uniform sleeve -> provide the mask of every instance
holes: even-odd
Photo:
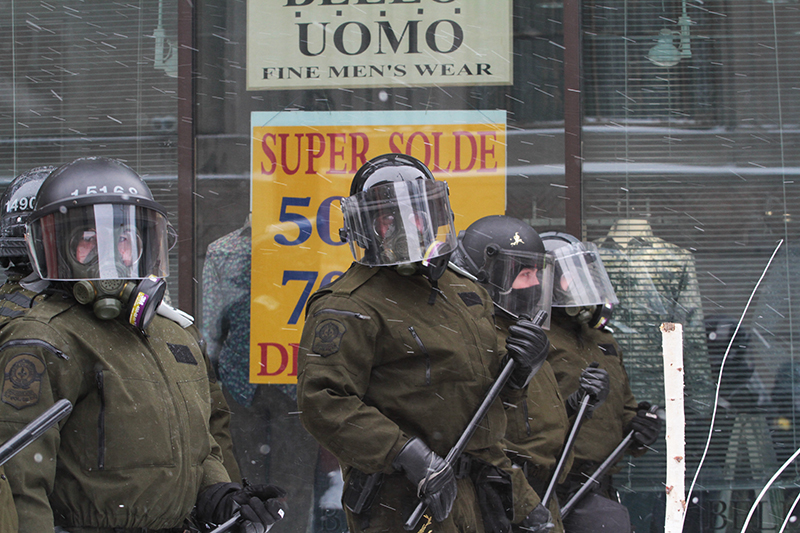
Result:
[[[391,461],[408,439],[396,424],[376,409],[363,401],[368,389],[373,368],[378,331],[377,317],[371,317],[369,312],[348,299],[335,297],[322,297],[309,308],[300,344],[298,359],[298,404],[302,424],[319,443],[336,456],[339,461],[367,473],[392,472]]]
[[[72,360],[67,360],[65,355],[58,356],[48,349],[33,343],[17,344],[7,342],[14,328],[10,325],[5,328],[3,337],[0,341],[0,365],[3,370],[2,391],[0,395],[0,442],[6,442],[35,418],[43,413],[60,399],[65,398],[75,404],[82,388],[82,374]],[[68,421],[68,417],[23,449],[5,464],[5,471],[11,486],[18,515],[20,533],[39,533],[45,531],[54,531],[53,515],[47,495],[53,490],[57,463],[56,458],[61,443],[60,431]],[[22,331],[18,336],[11,335],[11,340],[29,337]]]
[[[241,474],[233,450],[230,428],[231,411],[225,399],[220,385],[217,379],[209,359],[205,358],[209,374],[209,380],[211,403],[211,414],[209,422],[211,434],[220,446],[223,459],[223,463],[231,481],[241,482]]]

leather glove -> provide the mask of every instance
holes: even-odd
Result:
[[[508,383],[512,388],[521,389],[527,385],[545,361],[548,354],[550,344],[543,329],[535,324],[530,320],[522,318],[518,320],[515,324],[509,327],[509,332],[506,342],[506,348],[509,356],[514,360],[516,364]]]
[[[633,431],[633,439],[636,445],[641,447],[652,445],[657,439],[660,433],[662,425],[661,420],[653,410],[648,402],[640,402],[637,407],[637,414],[631,421],[626,432]]]
[[[526,533],[549,533],[554,527],[554,525],[550,511],[540,503],[526,516],[522,522],[515,524],[513,528],[515,532]]]
[[[392,466],[397,470],[404,472],[406,476],[417,488],[417,494],[428,506],[432,512],[436,521],[441,522],[447,518],[452,509],[457,493],[457,486],[454,471],[446,461],[431,450],[427,446],[423,441],[417,438],[412,438],[404,446],[392,462]]]
[[[576,414],[585,395],[589,395],[590,399],[587,405],[586,416],[590,418],[593,411],[603,403],[607,397],[609,392],[609,379],[607,371],[597,367],[597,363],[593,363],[583,371],[579,381],[579,389],[571,394],[566,401],[566,405],[569,417]]]
[[[201,492],[198,497],[196,505],[197,518],[207,523],[220,524],[231,518],[236,511],[240,512],[241,518],[237,525],[239,533],[266,533],[274,524],[285,516],[285,510],[280,499],[286,496],[286,492],[276,486],[266,485],[247,485],[243,487],[237,483],[227,483],[223,482],[212,485]]]

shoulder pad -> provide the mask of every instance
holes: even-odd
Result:
[[[177,309],[163,302],[162,302],[157,309],[157,314],[169,319],[178,324],[183,328],[187,328],[194,324],[194,317],[179,309]]]
[[[382,267],[368,267],[357,263],[353,263],[344,274],[328,285],[317,290],[309,299],[306,306],[306,312],[313,302],[320,297],[328,294],[332,294],[338,296],[348,296],[379,272]]]

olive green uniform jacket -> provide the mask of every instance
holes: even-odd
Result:
[[[637,403],[631,391],[628,377],[623,363],[621,350],[610,332],[592,328],[585,324],[579,325],[555,312],[548,333],[551,346],[548,359],[554,371],[562,394],[565,398],[578,389],[581,372],[594,361],[609,374],[609,394],[605,401],[593,411],[592,417],[584,420],[574,443],[574,463],[570,473],[593,473],[597,466],[609,456],[625,436],[624,432],[637,411]]]
[[[491,300],[483,288],[447,270],[438,282],[439,293],[435,293],[428,279],[420,275],[404,277],[391,268],[370,268],[354,263],[339,280],[315,293],[310,300],[299,351],[298,402],[302,424],[343,466],[347,483],[352,466],[366,473],[382,472],[388,475],[369,512],[368,523],[347,511],[351,531],[402,531],[402,524],[416,504],[416,488],[390,464],[410,437],[418,437],[440,456],[445,457],[467,425],[498,373],[505,353],[498,348]],[[501,443],[507,427],[502,401],[495,401],[467,446],[467,454],[504,469],[515,481],[517,508],[526,514],[540,501],[517,468],[513,469]],[[458,495],[451,515],[441,524],[433,523],[420,531],[483,531],[482,519],[469,477],[458,481]]]
[[[544,495],[562,451],[570,426],[564,402],[554,372],[547,360],[531,380],[527,388],[520,391],[517,395],[504,397],[504,405],[508,422],[504,443],[507,454],[515,464],[522,466],[528,480],[541,499]],[[496,319],[498,328],[498,342],[500,346],[505,346],[509,326],[514,322],[498,315]],[[549,503],[548,508],[553,516],[555,525],[551,533],[559,533],[563,532],[557,498],[553,497]],[[571,466],[573,454],[569,454],[561,478],[565,477]]]
[[[210,384],[203,353],[195,337],[174,322],[157,315],[144,334],[120,320],[101,321],[94,316],[90,307],[78,304],[71,296],[59,293],[37,297],[35,304],[23,315],[0,325],[0,366],[4,372],[0,401],[0,439],[6,439],[61,398],[72,401],[73,413],[5,464],[19,516],[20,533],[52,531],[55,524],[70,530],[71,526],[162,529],[181,526],[191,511],[201,488],[230,479],[223,465],[220,447],[210,432],[211,405]]]

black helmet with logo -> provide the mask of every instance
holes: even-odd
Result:
[[[420,263],[426,268],[436,258],[447,258],[456,246],[456,239],[446,182],[436,181],[430,170],[419,160],[411,156],[400,154],[385,154],[376,157],[365,163],[356,173],[351,184],[350,196],[341,200],[344,226],[340,233],[343,242],[349,242],[352,254],[357,262],[371,266],[393,266]]]
[[[492,215],[477,220],[459,235],[458,247],[453,256],[453,262],[477,278],[487,289],[494,302],[503,308],[517,315],[534,316],[538,310],[550,311],[550,303],[552,295],[552,263],[538,234],[530,225],[516,218],[503,215]]]
[[[39,188],[47,176],[54,170],[54,166],[40,166],[27,171],[19,175],[9,184],[0,200],[2,207],[2,216],[0,216],[0,267],[8,268],[13,264],[15,269],[28,273],[32,271],[25,241],[25,226],[32,211]]]
[[[168,275],[169,225],[164,208],[154,200],[150,189],[138,174],[120,161],[101,157],[83,157],[64,165],[52,171],[42,184],[28,222],[28,243],[34,267],[41,277],[48,280],[112,279],[144,279],[151,275],[161,278]]]

